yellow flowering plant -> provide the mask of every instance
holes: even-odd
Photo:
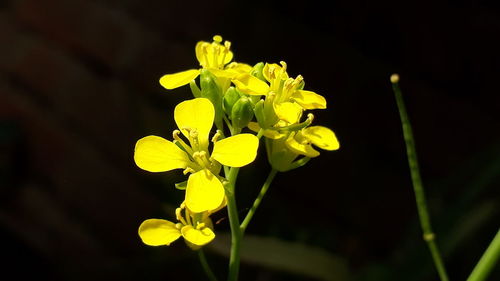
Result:
[[[207,263],[202,248],[217,236],[210,216],[226,207],[232,236],[228,277],[230,281],[237,280],[239,269],[239,249],[246,229],[277,173],[289,171],[302,166],[320,154],[313,146],[330,151],[339,149],[339,143],[333,131],[325,126],[311,125],[315,117],[309,111],[303,119],[305,111],[326,108],[326,100],[323,96],[304,89],[304,79],[300,74],[293,79],[287,74],[287,63],[257,63],[253,68],[248,64],[233,62],[234,54],[230,49],[231,43],[216,35],[211,42],[200,41],[196,44],[195,52],[200,68],[164,75],[160,80],[160,85],[169,90],[189,84],[194,98],[183,101],[175,107],[173,117],[178,128],[173,131],[171,141],[159,136],[146,136],[137,141],[134,152],[134,161],[139,168],[151,172],[165,172],[176,169],[183,169],[183,173],[188,176],[186,181],[175,186],[184,191],[184,199],[175,212],[175,222],[161,218],[147,219],[139,226],[139,235],[144,244],[151,246],[167,246],[182,237],[190,248],[198,251],[201,262],[210,280],[217,280]],[[240,221],[235,198],[237,177],[240,168],[250,164],[256,159],[261,137],[265,145],[266,155],[272,168],[257,197],[244,218]]]

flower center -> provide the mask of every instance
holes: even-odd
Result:
[[[184,201],[180,206],[181,207],[175,209],[176,219],[180,222],[176,224],[176,228],[180,229],[184,226],[188,225],[192,226],[196,229],[198,230],[202,230],[206,227],[207,227],[206,223],[204,222],[208,217],[208,212],[198,213],[193,213],[186,208],[186,205]]]
[[[223,46],[221,43],[223,38],[219,35],[214,35],[212,43],[203,42],[201,46],[201,51],[204,62],[202,64],[203,67],[208,68],[210,67],[219,69],[223,69],[225,64],[226,57],[230,51],[231,43],[225,40]]]
[[[194,128],[181,128],[188,132],[190,146],[178,135],[181,133],[179,130],[174,130],[173,133],[174,143],[179,147],[189,156],[190,162],[188,167],[184,170],[184,174],[193,173],[205,169],[211,170],[210,171],[217,175],[221,167],[219,163],[212,159],[207,151],[206,151],[200,146],[199,135],[198,130]],[[218,131],[211,140],[215,143],[220,136]]]

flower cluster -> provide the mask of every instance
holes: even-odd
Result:
[[[198,42],[195,48],[196,57],[201,67],[163,76],[159,82],[165,89],[172,89],[189,84],[194,98],[180,103],[175,107],[174,116],[178,129],[174,130],[171,141],[158,136],[146,136],[137,142],[134,153],[134,160],[139,168],[152,172],[163,172],[181,168],[187,176],[187,181],[177,185],[186,192],[184,200],[176,210],[176,223],[161,219],[150,219],[143,222],[139,228],[139,235],[144,243],[151,246],[168,245],[182,236],[191,248],[196,249],[212,241],[215,236],[210,215],[225,207],[228,180],[221,173],[223,166],[225,172],[232,167],[237,168],[250,164],[256,158],[260,137],[264,135],[268,160],[274,169],[283,172],[302,166],[311,158],[320,154],[312,145],[327,150],[335,150],[339,148],[339,144],[333,131],[323,126],[310,126],[314,116],[309,112],[305,120],[301,121],[305,111],[326,108],[326,101],[324,97],[311,91],[304,90],[304,78],[299,75],[295,78],[289,77],[285,61],[279,64],[259,63],[254,66],[233,61],[233,53],[230,49],[231,44],[217,35],[213,37],[213,42]],[[199,76],[199,83],[195,82]]]

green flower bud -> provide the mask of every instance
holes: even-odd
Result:
[[[255,116],[260,127],[265,129],[269,127],[267,127],[265,126],[266,122],[265,124],[264,107],[264,100],[261,100],[255,104],[254,110]]]
[[[231,114],[233,106],[240,98],[243,94],[235,88],[233,87],[229,87],[225,94],[223,98],[223,108],[225,113],[231,118]]]
[[[246,127],[253,117],[254,116],[253,105],[251,101],[248,97],[244,96],[241,96],[239,100],[233,105],[231,113],[231,117],[232,123],[234,127],[242,128]]]
[[[272,102],[274,98],[274,95],[268,95],[265,100],[261,100],[256,103],[255,106],[254,110],[257,121],[258,122],[260,127],[264,129],[267,129],[271,127],[279,121],[279,119],[275,113],[274,111]]]
[[[222,125],[223,112],[222,107],[222,93],[221,89],[217,83],[217,78],[209,71],[205,69],[202,69],[200,75],[201,97],[206,98],[210,100],[214,106],[215,112],[215,122],[218,127]]]
[[[263,62],[260,62],[255,65],[250,73],[252,75],[256,77],[265,82],[267,81],[263,75],[263,69],[265,65]]]

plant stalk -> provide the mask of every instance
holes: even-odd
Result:
[[[204,254],[203,249],[200,249],[196,252],[198,252],[199,259],[202,266],[207,276],[210,281],[217,281],[217,279],[215,275],[211,269]]]
[[[251,208],[248,212],[245,218],[241,224],[240,228],[243,235],[245,231],[253,216],[260,204],[267,191],[278,171],[274,169],[272,169],[262,187],[258,196],[255,200]]]
[[[411,125],[407,114],[406,109],[399,86],[399,75],[393,74],[390,79],[391,81],[397,104],[402,125],[408,160],[418,212],[424,240],[427,244],[430,251],[437,271],[441,281],[448,281],[447,273],[439,250],[435,241],[435,235],[432,229],[425,196],[424,189],[421,178],[419,168],[413,135]]]
[[[240,250],[242,234],[240,229],[240,225],[238,215],[237,207],[235,197],[235,184],[239,169],[240,168],[230,168],[227,178],[229,182],[229,189],[226,194],[227,200],[227,207],[229,220],[230,224],[231,234],[231,247],[230,256],[228,277],[228,281],[237,281],[238,277],[240,262]]]
[[[479,261],[466,281],[481,281],[486,279],[490,273],[494,268],[500,257],[500,228],[499,230],[486,250],[483,254]]]

